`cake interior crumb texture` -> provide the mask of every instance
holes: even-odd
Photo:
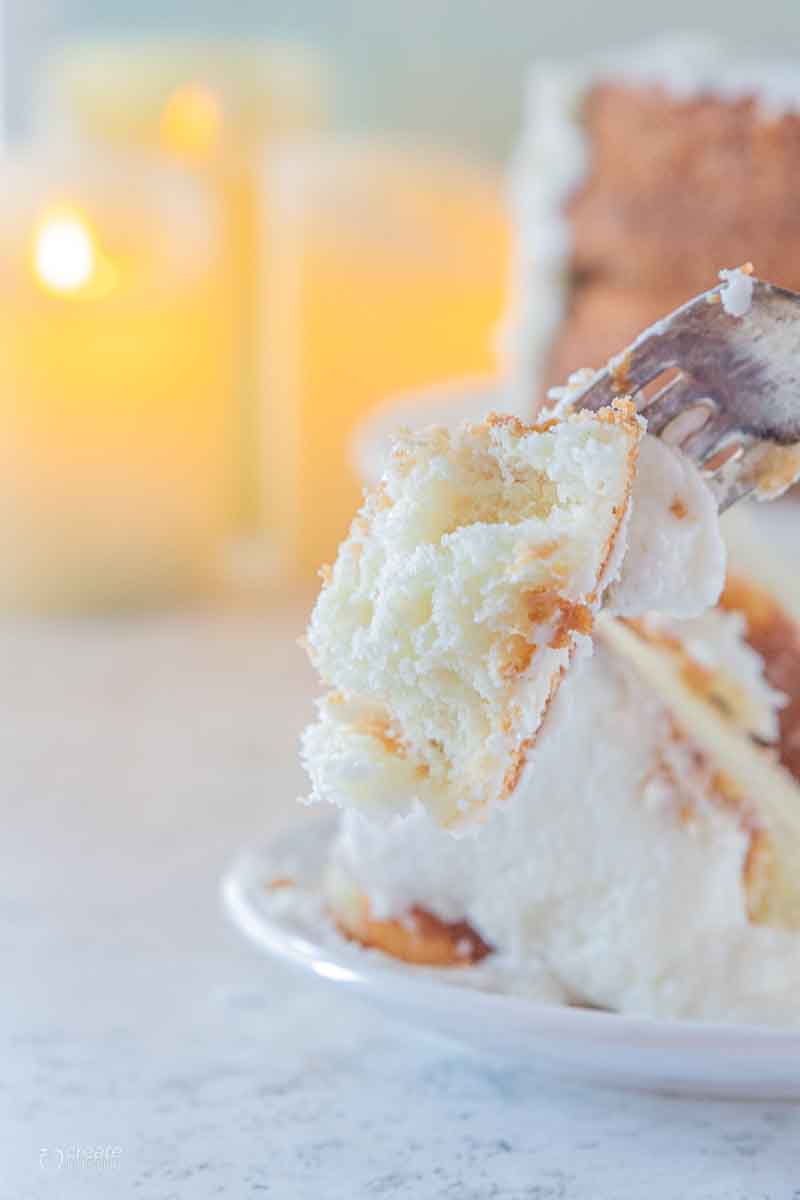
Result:
[[[319,704],[319,720],[306,731],[303,756],[313,784],[312,798],[374,812],[398,813],[423,805],[441,823],[457,826],[512,790],[545,711],[579,643],[587,643],[605,586],[614,572],[615,546],[626,516],[642,427],[629,401],[597,414],[581,413],[531,428],[512,418],[493,417],[450,433],[438,427],[400,438],[381,484],[366,498],[316,604],[307,638],[311,656],[329,692]]]

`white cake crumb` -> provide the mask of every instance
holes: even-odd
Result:
[[[312,798],[388,816],[422,805],[442,824],[460,824],[500,799],[513,787],[545,712],[582,643],[588,644],[628,509],[642,425],[629,400],[597,413],[577,413],[529,427],[514,418],[494,416],[451,432],[437,427],[398,437],[382,482],[366,498],[314,608],[307,640],[312,659],[329,691],[319,703],[319,719],[304,732],[303,757],[313,785]]]
[[[734,317],[740,318],[748,313],[751,309],[754,282],[747,270],[742,268],[721,269],[718,274],[724,285],[720,293],[721,302],[725,312]]]

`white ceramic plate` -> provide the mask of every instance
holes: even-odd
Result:
[[[341,939],[324,913],[319,882],[336,822],[309,814],[302,824],[241,855],[223,880],[223,901],[235,925],[265,952],[339,988],[350,990],[389,1014],[419,1028],[457,1040],[471,1050],[561,1076],[612,1085],[695,1094],[757,1098],[800,1098],[800,1032],[707,1023],[657,1021],[571,1007],[537,1004],[516,996],[477,989],[488,985],[476,971],[475,986],[468,986],[470,969],[429,969],[407,966],[375,951],[365,951]],[[271,880],[293,878],[295,886],[269,889]]]

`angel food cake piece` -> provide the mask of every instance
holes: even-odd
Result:
[[[766,794],[780,795],[785,810],[800,809],[796,751],[800,737],[800,631],[775,601],[739,575],[718,602],[725,575],[725,555],[715,502],[693,464],[647,435],[626,408],[609,419],[568,417],[542,430],[496,419],[449,436],[439,430],[402,441],[382,487],[369,498],[322,593],[311,626],[312,653],[336,693],[306,737],[306,758],[317,796],[344,808],[328,876],[328,900],[336,921],[348,936],[412,963],[503,969],[505,985],[550,1000],[568,999],[652,1015],[795,1022],[800,970],[798,894]],[[519,497],[530,492],[532,478],[518,465],[522,447],[549,437],[548,479],[558,458],[584,474],[594,437],[604,449],[606,486],[591,499],[585,482],[532,516]],[[544,583],[559,596],[558,613],[583,604],[591,620],[568,623],[569,644],[553,646],[553,624],[538,620],[536,631],[518,620],[523,594]],[[552,554],[519,582],[520,546],[541,548],[555,513],[567,529],[573,574],[552,576]],[[512,659],[521,669],[480,673],[481,662],[508,664],[509,636],[525,651]],[[417,545],[443,554],[425,574],[414,562]],[[499,754],[485,753],[498,729],[502,735]],[[418,579],[441,586],[419,595]],[[461,533],[463,551],[451,552],[451,539]],[[397,533],[377,523],[398,520]],[[449,632],[440,653],[435,635]]]
[[[576,664],[557,695],[516,791],[471,836],[455,839],[419,810],[388,825],[351,810],[343,815],[326,882],[331,912],[346,935],[397,957],[452,968],[480,963],[480,970],[501,969],[504,986],[539,1000],[561,999],[656,1016],[798,1024],[800,945],[796,908],[785,906],[774,840],[756,794],[719,767],[712,742],[697,743],[681,705],[671,705],[614,641],[599,634],[593,655]],[[798,721],[783,723],[790,706],[768,680],[775,670],[800,698],[800,635],[796,629],[765,671],[764,661],[742,636],[748,613],[717,610],[684,622],[671,622],[667,646],[665,625],[636,633],[661,650],[665,672],[674,653],[690,695],[708,707],[708,719],[780,775],[800,806],[800,786],[790,771]],[[739,579],[728,600],[755,608],[755,623],[764,619],[764,598]]]
[[[328,575],[312,617],[307,639],[311,657],[329,691],[321,703],[319,719],[304,735],[304,757],[313,785],[313,797],[369,812],[395,814],[423,806],[440,824],[459,824],[512,793],[540,726],[579,645],[588,643],[606,587],[616,575],[643,425],[628,401],[596,414],[572,414],[531,428],[512,418],[492,417],[451,434],[437,427],[398,440],[382,483],[369,495]]]

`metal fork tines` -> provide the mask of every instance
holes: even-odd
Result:
[[[647,420],[648,431],[679,447],[702,468],[722,510],[749,492],[763,499],[778,495],[800,476],[800,295],[754,279],[750,307],[742,316],[731,315],[720,302],[725,283],[693,299],[640,335],[630,348],[613,358],[572,400],[575,407],[597,410],[621,395],[631,395]]]

